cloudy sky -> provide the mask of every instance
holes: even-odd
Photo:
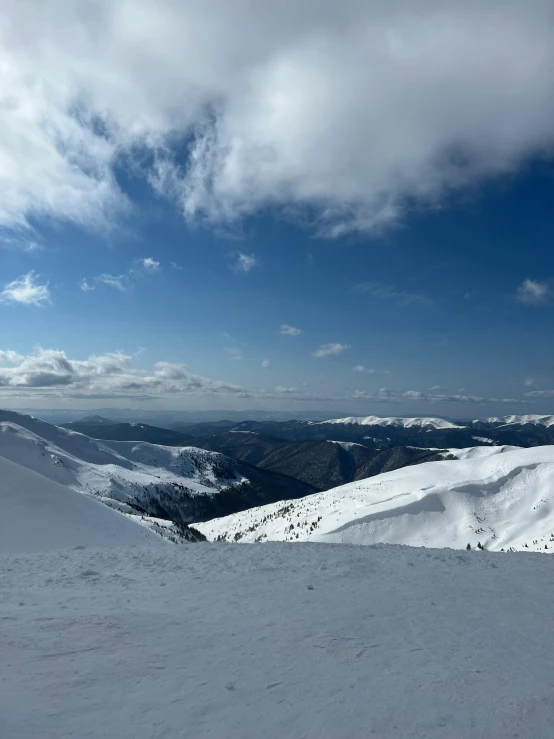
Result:
[[[355,414],[442,414],[459,417],[554,411],[554,218],[554,0],[482,2],[387,0],[261,0],[3,0],[0,17],[0,406],[21,408],[74,407],[330,409]]]

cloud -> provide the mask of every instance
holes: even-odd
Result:
[[[91,356],[83,360],[72,359],[63,351],[38,347],[27,356],[11,350],[0,350],[0,401],[3,393],[24,398],[42,397],[74,399],[112,399],[153,400],[164,397],[187,396],[232,396],[236,398],[284,399],[296,402],[308,401],[319,402],[334,401],[358,403],[367,402],[396,404],[408,402],[474,404],[498,403],[507,404],[519,402],[513,399],[484,398],[470,395],[428,393],[412,390],[394,390],[383,388],[373,394],[359,389],[345,394],[330,395],[311,391],[307,388],[278,386],[271,390],[253,390],[241,386],[196,375],[184,364],[159,361],[148,369],[133,367],[134,355],[117,352]],[[540,397],[554,397],[554,390],[542,391],[531,391],[526,395]]]
[[[518,288],[516,294],[517,301],[530,305],[538,305],[545,304],[551,301],[552,297],[552,292],[548,283],[535,281],[527,278]]]
[[[354,289],[356,292],[368,294],[375,299],[387,301],[392,301],[402,305],[412,305],[416,304],[425,305],[429,305],[433,302],[427,296],[419,292],[410,292],[399,290],[391,286],[376,282],[372,283],[364,283],[357,285]]]
[[[114,275],[107,273],[101,274],[93,277],[90,283],[85,277],[79,282],[80,288],[83,292],[93,291],[97,285],[93,283],[106,285],[122,292],[129,290],[135,285],[137,280],[151,274],[155,274],[161,272],[161,263],[150,257],[136,260],[130,268],[122,274]]]
[[[375,374],[376,370],[372,368],[368,368],[362,365],[357,365],[353,367],[354,371],[362,373]]]
[[[279,333],[282,335],[293,336],[299,336],[302,332],[300,329],[290,325],[282,324],[279,329]]]
[[[454,394],[430,393],[412,390],[392,390],[385,388],[381,388],[378,392],[372,393],[361,390],[356,390],[351,394],[350,399],[355,400],[362,400],[383,403],[400,403],[409,401],[413,401],[433,404],[438,403],[444,403],[467,404],[471,405],[495,403],[510,404],[521,402],[516,399],[510,398],[488,398],[470,395]]]
[[[123,292],[130,288],[132,284],[129,278],[129,272],[121,275],[102,274],[95,277],[94,279],[97,283],[101,283],[114,288],[122,292]]]
[[[11,303],[18,303],[40,307],[50,302],[50,293],[48,285],[39,283],[40,277],[32,271],[20,277],[5,285],[0,295],[0,302]]]
[[[43,349],[39,347],[31,354],[24,356],[8,351],[0,351],[0,393],[16,391],[27,395],[108,398],[128,398],[143,399],[171,395],[214,395],[227,394],[249,398],[249,392],[239,386],[206,378],[193,374],[185,365],[158,361],[150,370],[139,370],[132,366],[133,356],[120,353],[113,353],[97,356],[92,356],[85,360],[70,359],[63,351]]]
[[[270,364],[270,362],[268,359],[264,359],[261,363],[261,368],[269,368]]]
[[[156,272],[160,271],[161,267],[161,263],[155,260],[151,257],[149,257],[139,260],[140,266],[147,272]]]
[[[247,273],[251,271],[254,267],[258,265],[258,259],[253,255],[249,255],[239,252],[234,257],[235,261],[231,268],[238,273]]]
[[[378,229],[399,222],[410,208],[443,206],[452,195],[495,177],[512,174],[532,158],[552,156],[554,99],[554,58],[550,1],[523,3],[518,0],[494,3],[421,0],[416,10],[412,1],[311,0],[253,4],[244,1],[110,0],[51,0],[4,0],[0,14],[0,44],[3,74],[1,98],[0,158],[3,162],[0,225],[31,230],[31,222],[42,217],[62,219],[87,228],[109,228],[131,208],[113,171],[125,165],[174,200],[186,219],[221,225],[268,209],[301,213],[316,234],[333,237]]]
[[[524,385],[528,387],[530,387],[536,384],[536,380],[534,378],[530,377],[526,377],[524,381]]]
[[[349,345],[337,343],[327,343],[329,344],[322,345],[315,351],[313,352],[313,356],[317,358],[323,358],[329,356],[340,354],[351,347]]]
[[[525,395],[526,397],[537,398],[547,398],[554,397],[554,390],[550,389],[545,390],[535,390],[526,392]]]
[[[87,292],[95,290],[95,286],[91,284],[89,284],[85,277],[80,281],[79,285],[80,289],[84,292]]]
[[[230,358],[234,360],[239,361],[243,359],[242,351],[239,348],[235,347],[228,347],[223,350],[230,356]]]
[[[177,270],[181,271],[183,269],[182,265],[172,261],[170,264],[171,268]]]

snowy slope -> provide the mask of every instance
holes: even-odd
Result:
[[[502,417],[493,417],[482,419],[477,419],[472,422],[476,424],[481,423],[498,426],[507,425],[517,425],[530,424],[540,426],[550,427],[554,425],[554,415],[536,415],[529,414],[525,415],[509,415]]]
[[[302,497],[314,491],[313,486],[268,470],[261,470],[216,452],[190,447],[162,446],[145,442],[96,440],[79,433],[39,421],[32,417],[0,410],[0,456],[22,465],[74,490],[94,494],[108,504],[128,513],[144,512],[151,516],[186,524],[194,520],[207,519],[286,498]]]
[[[0,556],[0,737],[6,739],[296,739],[551,739],[554,734],[554,708],[552,559],[534,554],[504,554],[399,548],[269,544],[262,547],[202,545],[124,550],[92,549],[35,555]]]
[[[322,422],[326,424],[344,424],[368,426],[387,426],[407,428],[417,428],[450,429],[465,428],[444,419],[431,417],[427,418],[422,417],[418,418],[390,417],[369,416],[361,417],[352,416],[338,419],[332,419]]]
[[[55,550],[78,546],[85,547],[118,547],[154,545],[163,541],[159,536],[151,532],[132,519],[107,507],[90,496],[80,494],[16,463],[0,457],[0,553],[38,552]]]
[[[80,434],[43,423],[39,430],[48,432],[43,436],[14,423],[0,422],[0,456],[22,465],[50,479],[75,490],[94,494],[103,499],[113,499],[122,503],[144,507],[162,497],[166,503],[173,501],[177,504],[185,492],[189,496],[212,496],[234,483],[241,483],[241,478],[235,475],[229,460],[219,454],[193,448],[162,447],[141,442],[106,442],[94,440]]]
[[[262,507],[197,525],[208,540],[246,541],[290,540],[362,544],[381,542],[418,546],[464,548],[468,542],[473,546],[480,542],[491,550],[528,548],[547,552],[554,548],[554,446],[523,449],[508,447],[487,447],[464,451],[459,461],[432,462],[397,470],[300,499]]]

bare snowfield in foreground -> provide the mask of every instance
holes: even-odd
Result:
[[[72,549],[49,553],[0,556],[0,736],[4,739],[134,739],[183,738],[345,739],[375,736],[438,739],[521,738],[551,739],[554,734],[553,610],[552,558],[536,554],[473,552],[408,548],[396,546],[361,547],[342,545],[272,543],[250,547],[220,544],[172,545],[161,541],[156,547],[116,549]]]

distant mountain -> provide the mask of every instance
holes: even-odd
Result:
[[[194,436],[190,434],[144,424],[117,423],[106,419],[99,421],[97,415],[81,421],[62,424],[63,427],[86,435],[96,439],[128,441],[141,441],[170,446],[186,446]]]
[[[117,422],[112,419],[109,419],[105,417],[98,415],[90,415],[80,419],[79,423],[86,424],[112,424]]]
[[[289,441],[328,440],[359,443],[371,449],[382,450],[400,446],[409,446],[429,449],[466,448],[478,445],[488,446],[509,445],[528,447],[554,443],[554,425],[548,426],[547,416],[527,417],[507,417],[511,423],[497,423],[506,419],[489,419],[470,421],[464,423],[435,418],[395,418],[365,417],[349,417],[318,422],[294,420],[282,422],[243,421],[239,423],[223,422],[217,428],[212,424],[183,426],[181,430],[201,436],[203,431],[206,436],[221,432],[224,423],[226,431],[252,431],[264,436],[269,436]],[[524,420],[530,418],[535,420],[525,423],[517,423],[518,418]],[[536,420],[544,419],[545,423]]]
[[[554,415],[531,415],[509,415],[502,417],[494,417],[482,419],[476,419],[471,423],[475,426],[491,426],[528,425],[533,425],[549,427],[554,426]]]
[[[327,420],[320,423],[331,424],[373,426],[410,428],[454,429],[465,428],[447,420],[441,418],[425,417],[384,417],[374,416],[358,417],[352,416],[350,417]]]
[[[170,429],[175,431],[195,437],[208,435],[217,433],[224,430],[232,429],[237,425],[237,421],[222,419],[223,420],[195,422],[192,423],[183,421],[171,424]]]
[[[75,491],[92,495],[102,502],[130,515],[139,513],[183,524],[196,520],[203,520],[273,501],[309,495],[314,491],[314,487],[297,480],[234,460],[217,453],[191,447],[172,447],[132,441],[99,441],[71,430],[53,425],[10,411],[0,411],[0,457],[14,462]]]
[[[469,543],[473,549],[479,544],[494,551],[512,548],[519,550],[554,551],[554,446],[544,446],[530,449],[519,449],[508,447],[477,448],[459,451],[459,461],[433,462],[396,470],[373,478],[355,482],[298,500],[281,502],[198,525],[199,530],[210,540],[251,542],[258,541],[307,541],[356,544],[393,543],[414,546],[464,548]]]
[[[262,469],[284,474],[309,484],[318,490],[323,490],[355,480],[361,479],[404,466],[444,458],[449,452],[408,447],[400,447],[380,451],[369,448],[361,444],[324,440],[288,441],[244,430],[226,432],[205,437],[196,437],[193,442],[196,446],[218,452],[235,459],[250,463]]]

